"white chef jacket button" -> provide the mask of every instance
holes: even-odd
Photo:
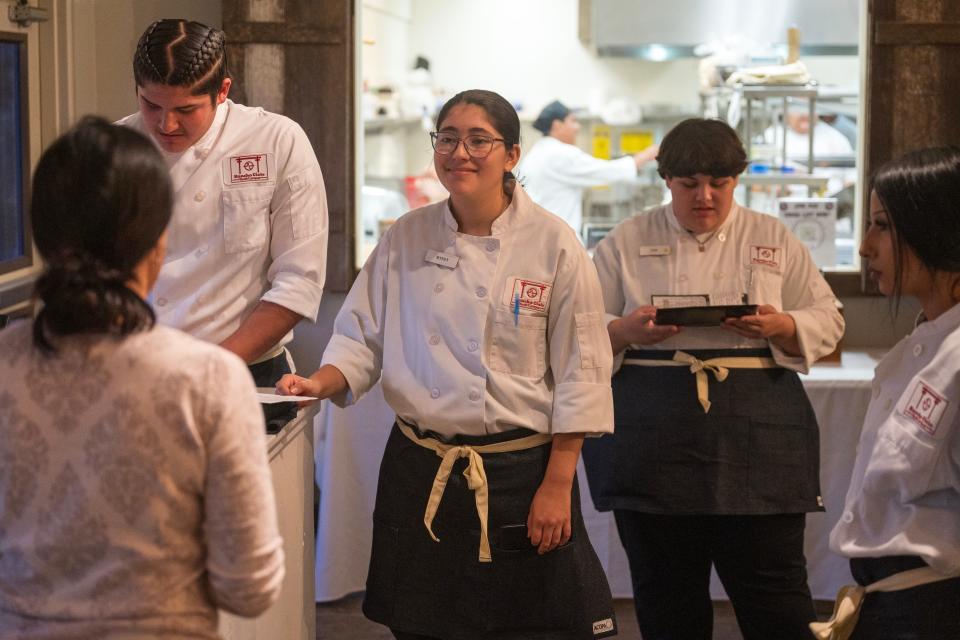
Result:
[[[688,278],[685,274],[679,276],[679,280],[680,282],[684,282],[688,280]]]
[[[167,300],[162,297],[156,298],[156,302],[157,306],[164,306],[167,304]]]
[[[725,242],[726,238],[726,237],[725,233],[722,232],[718,234],[717,238],[719,242]]]
[[[480,394],[478,391],[474,390],[469,393],[469,400],[475,402],[479,400],[480,398]]]
[[[440,395],[440,391],[436,388],[432,388],[430,394],[433,399],[437,399]]]
[[[439,335],[433,334],[429,339],[429,343],[432,345],[437,345],[440,343],[441,339]]]
[[[205,192],[201,190],[197,192],[194,196],[194,200],[198,202],[200,202],[204,200],[206,196]]]
[[[435,284],[434,291],[437,293],[443,292],[444,286],[442,283]]]
[[[468,349],[470,352],[474,352],[478,349],[479,345],[478,341],[474,340],[470,340],[468,343]]]
[[[482,298],[486,297],[487,293],[487,289],[486,288],[481,286],[477,288],[475,292],[477,297]]]
[[[841,519],[845,523],[850,523],[854,520],[854,516],[852,512],[848,511],[845,511],[842,515]]]
[[[492,252],[496,250],[497,248],[497,244],[499,244],[495,241],[489,241],[486,245],[486,249],[488,252]]]
[[[919,356],[922,354],[923,350],[923,346],[920,344],[916,344],[913,348],[913,352],[914,356]]]

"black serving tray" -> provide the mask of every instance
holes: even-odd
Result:
[[[658,308],[654,322],[659,325],[700,326],[716,326],[722,324],[726,318],[733,318],[756,314],[758,306],[753,304],[746,304],[742,305],[724,305],[666,308]]]

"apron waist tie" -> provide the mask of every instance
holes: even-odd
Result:
[[[537,434],[503,442],[475,446],[446,444],[432,438],[418,438],[412,426],[397,416],[397,423],[400,430],[408,439],[422,447],[433,450],[442,460],[434,480],[433,485],[427,504],[423,520],[430,537],[437,543],[440,539],[433,533],[432,524],[440,503],[454,463],[460,458],[468,458],[468,464],[463,474],[467,480],[468,486],[474,492],[476,505],[481,529],[479,555],[479,562],[492,562],[488,533],[488,514],[489,500],[487,480],[481,453],[503,453],[534,448],[552,441],[552,436],[548,434]]]
[[[847,640],[855,629],[864,597],[867,593],[878,592],[893,592],[956,577],[939,573],[927,566],[899,572],[866,586],[854,585],[846,585],[840,589],[836,598],[832,616],[828,621],[810,623],[809,626],[816,640]]]
[[[697,387],[697,397],[705,413],[709,412],[711,404],[709,398],[708,377],[705,371],[710,371],[718,382],[723,382],[729,376],[729,369],[734,368],[748,369],[775,368],[780,367],[773,358],[754,356],[737,356],[712,358],[701,360],[690,354],[679,350],[674,352],[673,360],[660,360],[627,358],[622,361],[624,365],[657,367],[664,366],[688,366],[691,373],[695,374]]]

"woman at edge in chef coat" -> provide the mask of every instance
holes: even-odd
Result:
[[[609,334],[618,369],[614,378],[615,434],[587,442],[583,450],[592,494],[598,510],[612,510],[629,560],[639,625],[644,639],[694,640],[712,637],[710,569],[713,564],[730,598],[745,640],[806,638],[815,616],[806,577],[803,536],[806,512],[823,510],[819,494],[819,445],[816,419],[797,374],[834,349],[844,327],[834,297],[804,246],[776,218],[739,206],[732,194],[747,160],[737,133],[720,120],[689,119],[677,125],[661,142],[657,168],[671,192],[672,202],[622,222],[598,245],[595,257],[605,301]],[[655,307],[741,304],[759,304],[758,313],[710,327],[684,327],[654,324]]]
[[[354,402],[381,377],[386,400],[398,415],[382,460],[374,518],[373,548],[364,607],[366,616],[390,627],[397,638],[600,638],[617,633],[609,587],[583,526],[574,471],[585,434],[612,432],[611,358],[597,273],[573,231],[561,220],[532,202],[510,173],[519,159],[519,119],[507,101],[491,91],[469,90],[452,97],[440,111],[433,138],[435,167],[450,199],[408,213],[390,227],[363,268],[340,312],[320,369],[308,379],[286,375],[277,386],[281,393],[328,397],[341,406]]]
[[[830,549],[850,558],[851,571],[858,584],[879,590],[866,594],[852,638],[876,640],[946,640],[960,637],[960,461],[960,375],[960,147],[943,147],[915,151],[881,167],[874,180],[869,209],[869,224],[859,251],[880,291],[898,302],[902,295],[919,300],[922,310],[915,330],[893,347],[876,368],[871,401],[867,411],[843,512],[830,537]],[[877,583],[892,576],[897,585]]]

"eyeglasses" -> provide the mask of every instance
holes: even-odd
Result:
[[[431,132],[430,135],[433,147],[436,153],[442,155],[448,155],[453,153],[462,141],[466,152],[471,158],[481,159],[487,157],[491,152],[495,142],[506,142],[501,138],[494,138],[482,135],[474,134],[461,138],[451,133],[445,132]]]

